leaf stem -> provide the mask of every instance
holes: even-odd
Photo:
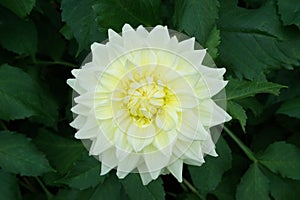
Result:
[[[184,178],[183,177],[183,182],[196,196],[200,198],[198,199],[205,200],[205,196],[204,198],[190,182],[189,184],[189,181]]]
[[[1,119],[0,122],[0,127],[4,130],[8,130],[7,126],[5,124]]]
[[[254,154],[240,139],[230,130],[225,126],[224,125],[224,129],[227,134],[232,138],[243,151],[247,156],[249,159],[256,163],[257,161],[258,163],[258,161],[254,155]]]
[[[20,180],[19,183],[19,184],[28,190],[33,193],[36,193],[37,191],[31,184],[27,184],[29,183],[23,179],[24,180]]]
[[[75,68],[78,66],[75,64],[63,61],[35,61],[35,64],[46,65],[60,65],[70,67]]]
[[[53,195],[47,188],[44,184],[39,178],[40,177],[35,177],[35,178],[44,191],[46,195],[48,200],[49,200],[53,199]]]

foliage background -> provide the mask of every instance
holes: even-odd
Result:
[[[0,200],[37,199],[71,200],[78,199],[200,199],[256,199],[260,200],[271,199],[297,199],[300,195],[300,137],[299,133],[300,103],[300,2],[295,0],[131,0],[0,0],[0,143]],[[138,175],[132,174],[123,180],[118,180],[113,172],[103,177],[99,177],[100,163],[88,155],[81,143],[73,138],[75,131],[67,124],[73,119],[70,112],[72,92],[66,84],[72,68],[78,68],[89,51],[89,46],[92,42],[105,40],[108,27],[120,32],[123,23],[129,23],[133,26],[141,25],[152,26],[163,24],[170,28],[195,37],[211,54],[218,66],[227,68],[226,78],[231,80],[227,88],[228,110],[234,119],[226,125],[221,138],[217,144],[218,158],[206,157],[206,163],[201,167],[184,166],[184,183],[179,183],[171,176],[165,175],[143,188]]]

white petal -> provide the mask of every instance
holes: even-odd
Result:
[[[118,162],[118,161],[115,154],[115,148],[111,148],[107,150],[103,153],[103,154],[101,158],[102,165],[101,166],[101,175],[103,175],[107,173],[109,171],[117,166]]]
[[[187,151],[184,152],[183,158],[185,163],[193,165],[200,166],[205,162],[203,158],[203,153],[201,147],[201,143],[198,141],[194,142],[193,142],[187,150]]]
[[[94,92],[89,92],[85,93],[75,98],[74,99],[75,102],[79,104],[83,104],[81,105],[91,108],[95,107],[94,106]]]
[[[95,112],[96,118],[101,120],[106,119],[111,119],[113,116],[113,112],[112,108],[110,104],[104,104],[100,105],[95,108]]]
[[[169,42],[170,38],[168,30],[166,26],[164,27],[160,25],[155,26],[150,32],[148,37],[149,43],[150,43],[152,47],[163,48],[165,47],[168,42]]]
[[[180,159],[178,159],[172,163],[170,165],[169,164],[167,168],[172,174],[179,182],[182,182],[182,175],[183,165],[183,161]]]
[[[70,124],[70,126],[76,129],[80,129],[86,122],[87,118],[86,116],[78,115]]]
[[[179,104],[181,105],[178,105],[182,108],[193,108],[195,107],[200,103],[198,99],[193,92],[189,90],[188,92],[188,90],[184,92],[180,92],[176,93],[177,96],[179,100]]]
[[[198,108],[201,115],[199,116],[203,125],[206,126],[212,127],[213,126],[218,125],[230,120],[231,118],[224,110],[217,105],[216,104],[213,100],[209,99],[205,100],[202,100]]]
[[[135,154],[130,154],[122,161],[118,163],[117,174],[118,177],[122,179],[123,178],[134,169],[136,168],[138,163],[140,159],[140,156]]]
[[[195,88],[195,91],[198,97],[201,99],[211,98],[212,97],[218,93],[223,89],[224,89],[228,82],[228,81],[219,80],[214,78],[206,77],[204,79],[204,77],[200,79]]]
[[[179,46],[178,51],[180,53],[188,51],[194,50],[195,40],[195,38],[193,37],[186,40],[182,41],[177,45]]]
[[[122,45],[123,41],[122,37],[117,33],[111,29],[108,29],[108,32],[109,42],[116,43],[120,45]]]
[[[201,75],[202,73],[204,77],[208,77],[215,78],[221,80],[223,80],[223,75],[225,74],[226,70],[225,68],[216,68],[208,67],[203,65],[199,65],[201,66],[198,66],[198,69],[201,71]]]
[[[110,148],[111,148],[113,144],[108,139],[100,130],[97,137],[95,138],[97,139],[94,139],[92,144],[90,148],[89,154],[92,155],[98,155]]]
[[[147,165],[148,172],[157,172],[163,169],[169,162],[171,157],[168,157],[159,150],[155,151],[151,152],[153,153],[144,153],[143,156],[145,161],[146,167]]]
[[[77,114],[79,115],[88,116],[91,110],[91,108],[84,106],[80,104],[78,104],[73,107],[71,109],[72,112]]]
[[[84,93],[86,90],[81,87],[78,83],[76,79],[68,79],[67,82],[68,85],[76,92],[80,94]]]
[[[128,24],[125,24],[122,29],[122,36],[124,40],[124,47],[128,50],[135,50],[135,49],[143,47],[143,45],[142,47],[143,42],[137,34],[135,30]]]
[[[136,30],[137,34],[142,38],[144,38],[148,37],[149,33],[141,24]]]
[[[127,157],[132,151],[131,145],[128,142],[126,133],[122,132],[119,128],[117,128],[114,135],[114,141],[116,148],[116,155],[119,161],[121,161]]]
[[[204,128],[200,120],[199,116],[196,116],[193,111],[188,110],[183,112],[182,113],[182,120],[181,125],[178,129],[178,130],[182,135],[191,140],[205,140],[208,136],[209,133]]]
[[[181,54],[182,56],[183,57],[195,67],[197,67],[201,65],[206,54],[206,49],[201,49],[203,50],[194,50],[185,52]]]
[[[173,110],[169,108],[164,110],[160,113],[157,113],[155,120],[157,127],[163,130],[167,131],[175,128],[177,124],[178,120],[178,116],[176,112],[177,111],[173,109]]]
[[[127,133],[128,133],[127,137],[128,141],[131,145],[135,152],[139,152],[148,145],[152,143],[153,139],[153,137],[155,134],[155,129],[153,125],[149,125],[148,127],[142,128],[139,127],[133,123],[129,126]]]
[[[96,137],[99,131],[99,125],[96,120],[95,117],[90,115],[89,117],[88,115],[86,122],[83,127],[76,132],[75,137],[75,138],[80,139],[87,139]]]
[[[212,156],[217,157],[218,155],[215,150],[215,145],[211,137],[211,135],[209,135],[208,139],[202,142],[202,149],[203,153],[208,154]]]
[[[102,68],[104,68],[108,65],[110,61],[108,56],[107,47],[105,45],[95,42],[91,45],[92,57],[92,62],[96,64],[98,66]]]
[[[153,144],[157,149],[158,150],[163,152],[166,156],[170,156],[170,153],[171,155],[173,145],[177,137],[177,132],[174,128],[173,130],[165,132],[166,131],[162,131],[158,132],[154,139]]]
[[[133,60],[130,61],[134,63],[134,64],[140,67],[148,67],[154,65],[156,66],[157,65],[157,61],[156,54],[155,55],[154,51],[147,49],[143,50],[140,50],[136,52],[133,54],[134,56]],[[147,74],[148,76],[150,75],[148,74]]]
[[[150,174],[151,173],[140,173],[140,176],[142,180],[143,185],[146,185],[153,180]]]

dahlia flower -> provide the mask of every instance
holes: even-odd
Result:
[[[94,42],[91,46],[92,60],[83,65],[81,69],[75,69],[71,71],[75,78],[66,81],[78,95],[74,99],[75,105],[71,110],[76,116],[71,126],[77,129],[75,137],[84,141],[90,141],[90,145],[87,146],[89,153],[101,161],[101,176],[115,168],[118,177],[123,178],[131,172],[139,173],[144,185],[155,179],[161,174],[171,173],[178,181],[182,182],[182,173],[183,163],[199,166],[203,164],[205,155],[217,156],[214,142],[211,135],[210,128],[230,120],[230,116],[211,99],[223,89],[228,81],[223,81],[224,68],[213,68],[202,65],[206,53],[205,49],[194,50],[195,39],[191,38],[180,42],[176,36],[171,37],[167,28],[159,25],[149,31],[140,25],[135,31],[130,25],[124,24],[121,36],[112,30],[108,30],[108,41],[104,44]]]

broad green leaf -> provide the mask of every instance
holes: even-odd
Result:
[[[244,132],[245,132],[245,129],[247,117],[246,113],[243,107],[239,104],[233,101],[228,101],[227,104],[227,110],[229,114],[230,114],[233,119],[237,119],[239,122]]]
[[[9,9],[16,14],[21,17],[24,17],[29,14],[35,5],[35,0],[0,0],[0,4],[5,7]]]
[[[20,200],[21,198],[21,196],[17,181],[16,176],[11,174],[7,172],[6,172],[2,169],[0,169],[0,186],[1,184],[0,191],[0,200]]]
[[[214,190],[217,186],[221,180],[223,175],[227,170],[231,168],[231,164],[232,160],[231,151],[226,141],[221,137],[220,137],[216,145],[216,149],[218,154],[218,157],[212,157],[208,156],[204,158],[206,162],[200,167],[190,166],[188,168],[191,175],[192,180],[197,189],[203,194],[207,194],[209,192]]]
[[[238,104],[239,104],[246,110],[248,109],[252,111],[252,113],[256,116],[258,116],[262,113],[263,109],[263,105],[259,100],[254,97],[251,97],[247,98],[239,99],[237,100]],[[283,89],[282,93],[284,91]]]
[[[257,9],[252,9],[248,10],[237,6],[237,4],[228,4],[227,1],[221,2],[219,27],[221,31],[221,43],[219,49],[219,57],[222,64],[239,77],[244,77],[251,80],[266,80],[265,74],[269,72],[270,70],[284,68],[291,69],[295,66],[300,66],[300,34],[295,30],[282,27],[279,17],[276,11],[276,4],[272,1],[267,1],[264,5]]]
[[[133,200],[143,198],[141,199],[157,200],[161,199],[165,199],[165,194],[164,189],[162,185],[162,181],[160,178],[154,181],[153,181],[146,186],[143,186],[139,174],[129,174],[125,179],[121,181],[125,191],[129,197]]]
[[[250,81],[238,80],[234,79],[229,81],[228,85],[226,87],[226,92],[227,100],[240,99],[248,97],[253,96],[259,93],[268,93],[276,95],[280,95],[279,94],[280,89],[285,88],[285,86],[270,82],[258,81]]]
[[[284,177],[287,177],[293,179],[300,180],[300,150],[297,146],[283,142],[276,142],[272,144],[271,144],[259,158],[259,162],[261,163],[272,171],[272,172],[277,173]]]
[[[62,137],[52,133],[44,129],[40,131],[40,132],[35,140],[35,142],[40,149],[45,153],[51,164],[53,166],[57,169],[60,174],[64,174],[68,172],[75,162],[82,156],[82,152],[86,151],[80,141],[73,140]]]
[[[103,34],[99,32],[99,28],[95,20],[96,16],[92,8],[98,0],[62,0],[61,6],[62,12],[62,21],[66,22],[70,28],[73,34],[79,45],[77,54],[84,49],[89,49],[89,46],[94,42],[101,42],[105,38]],[[107,14],[111,12],[110,10]]]
[[[43,173],[51,171],[52,169],[49,164],[48,161],[42,153],[38,151],[38,150],[33,143],[31,143],[30,139],[21,134],[7,131],[0,131],[0,167],[5,170],[10,172],[27,176],[38,176],[43,174]]]
[[[273,175],[268,176],[268,177],[270,181],[270,187],[271,195],[277,200],[295,200],[299,198],[300,194],[299,185],[300,187],[300,181],[297,181],[285,178],[282,178],[278,176],[274,175]]]
[[[18,68],[12,67],[8,65],[2,65],[0,68],[0,91],[1,95],[0,102],[0,118],[6,120],[19,119],[32,116],[38,113],[37,112],[36,108],[41,106],[39,97],[37,93],[36,94],[37,88],[36,84],[33,81],[30,76]]]
[[[257,163],[253,163],[249,168],[241,179],[241,183],[237,186],[236,199],[243,200],[263,199],[265,200],[270,199],[269,196],[269,181],[267,177],[263,174],[259,167]]]
[[[93,6],[93,8],[97,17],[97,21],[101,29],[106,31],[109,28],[115,29],[116,31],[120,31],[122,26],[126,23],[128,23],[134,27],[142,24],[148,27],[152,27],[160,23],[159,13],[160,9],[161,0],[134,0],[136,1],[128,0],[97,0]]]
[[[279,13],[284,24],[285,25],[290,25],[294,24],[300,28],[300,5],[298,0],[277,0],[278,10],[279,8]]]
[[[121,185],[118,180],[115,176],[109,176],[104,182],[103,184],[98,184],[97,187],[84,190],[73,190],[75,189],[67,190],[60,190],[56,196],[55,196],[54,200],[100,200],[98,199],[105,200],[115,200],[122,199],[121,189]]]
[[[300,119],[300,97],[296,97],[298,98],[291,99],[284,102],[283,103],[277,111],[277,113],[288,115],[288,116],[293,117]]]
[[[234,149],[233,148],[232,155],[232,167],[227,172],[226,171],[222,177],[222,180],[218,185],[216,189],[210,192],[211,193],[213,194],[221,200],[231,200],[235,199],[236,187],[239,183],[240,179],[248,168],[249,167],[248,163],[248,158],[243,154],[240,155],[235,153]]]
[[[210,56],[214,59],[216,59],[218,55],[218,47],[220,43],[220,32],[217,28],[216,26],[215,28],[213,28],[207,39],[206,44],[205,42],[205,47],[209,48],[208,49],[208,52]]]
[[[209,48],[209,52],[214,59],[217,55],[217,48],[216,48],[219,44],[220,37],[219,36],[219,32],[215,25],[218,18],[218,14],[219,2],[216,0],[207,0],[189,1],[179,0],[175,1],[174,22],[175,25],[179,31],[184,31],[190,36],[195,36],[202,46]]]
[[[0,7],[0,43],[4,48],[8,50],[16,53],[21,55],[21,54],[34,56],[37,50],[37,32],[35,27],[31,20],[23,20],[19,18],[12,13],[5,9]]]
[[[99,183],[103,183],[105,176],[100,176],[100,170],[101,166],[99,161],[95,158],[91,156],[84,154],[83,158],[74,164],[74,165],[63,179],[62,179],[57,182],[68,184],[71,188],[79,189],[81,190],[86,189],[90,187],[93,187],[99,184]]]
[[[82,195],[80,196],[82,197],[77,200],[85,199],[88,200],[100,200],[98,199],[105,200],[114,200],[120,199],[121,195],[121,185],[116,177],[117,176],[108,176],[110,177],[106,178],[103,184],[100,184],[95,188],[89,191],[89,194],[85,195],[87,196]]]
[[[8,120],[21,119],[26,117],[30,117],[35,116],[39,122],[43,123],[49,126],[56,124],[57,114],[57,107],[51,98],[47,98],[49,94],[41,88],[29,75],[20,69],[15,67],[10,66],[6,64],[1,66],[0,67],[0,93],[2,98],[0,98],[0,119]]]

